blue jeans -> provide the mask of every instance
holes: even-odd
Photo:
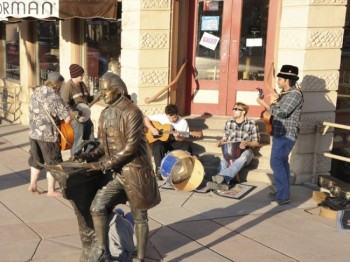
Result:
[[[225,159],[221,158],[220,169],[219,173],[224,176],[226,182],[229,183],[238,173],[241,169],[249,164],[252,160],[254,156],[254,154],[252,150],[251,149],[247,149],[241,154],[239,158],[237,158],[229,167],[227,162]]]
[[[75,156],[74,155],[78,150],[80,146],[83,141],[95,141],[94,134],[94,127],[92,122],[90,119],[83,123],[80,123],[75,120],[74,120],[70,123],[73,129],[74,135],[74,141],[71,150],[71,156]],[[93,147],[88,145],[88,149],[86,149],[87,152]]]
[[[290,199],[290,166],[288,161],[289,155],[292,150],[294,146],[296,141],[293,137],[284,136],[280,137],[272,137],[272,148],[271,153],[270,164],[274,174],[274,178],[276,187],[276,198],[281,200]]]

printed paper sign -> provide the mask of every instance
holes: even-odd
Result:
[[[202,19],[201,27],[201,31],[218,31],[219,29],[219,16],[203,16]]]
[[[262,45],[262,38],[247,38],[246,41],[246,47],[261,47]]]
[[[199,44],[209,49],[214,50],[215,50],[218,43],[220,39],[219,37],[213,35],[206,32],[205,32],[202,37]]]

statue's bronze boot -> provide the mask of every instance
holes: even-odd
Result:
[[[137,257],[132,261],[136,262],[140,262],[144,261],[147,245],[149,230],[148,223],[146,222],[144,223],[136,223],[135,226],[135,232],[137,243]]]
[[[93,251],[91,255],[91,262],[105,262],[109,261],[109,255],[107,247],[107,233],[108,235],[107,219],[106,215],[102,214],[101,215],[97,214],[92,214],[92,217],[94,228],[96,239],[96,243]]]

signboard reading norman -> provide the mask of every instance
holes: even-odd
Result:
[[[13,0],[0,0],[0,19],[11,17],[19,18],[28,17],[40,18],[55,17],[59,17],[59,0],[49,0],[51,1],[43,0],[23,0],[19,1]]]

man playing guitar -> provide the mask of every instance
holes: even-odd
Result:
[[[185,119],[178,115],[178,111],[177,106],[173,104],[170,104],[165,107],[165,114],[159,114],[144,116],[144,121],[145,125],[151,132],[155,136],[161,136],[161,130],[157,129],[152,123],[152,121],[156,121],[162,125],[170,124],[176,132],[171,135],[167,141],[156,140],[153,144],[153,154],[154,158],[157,177],[162,180],[163,179],[160,173],[160,168],[161,162],[163,158],[169,151],[175,150],[182,150],[187,151],[192,154],[191,142],[185,140],[187,140],[189,136],[189,125]]]
[[[283,65],[280,71],[277,75],[278,78],[277,83],[282,92],[280,94],[277,103],[271,104],[270,105],[261,98],[257,98],[257,102],[267,110],[273,116],[272,123],[272,130],[271,134],[272,138],[272,146],[270,164],[273,171],[276,188],[276,192],[271,192],[270,196],[272,204],[279,205],[283,205],[290,202],[290,174],[289,155],[295,145],[300,129],[301,110],[304,102],[303,95],[297,82],[299,70],[298,67],[291,65]]]

